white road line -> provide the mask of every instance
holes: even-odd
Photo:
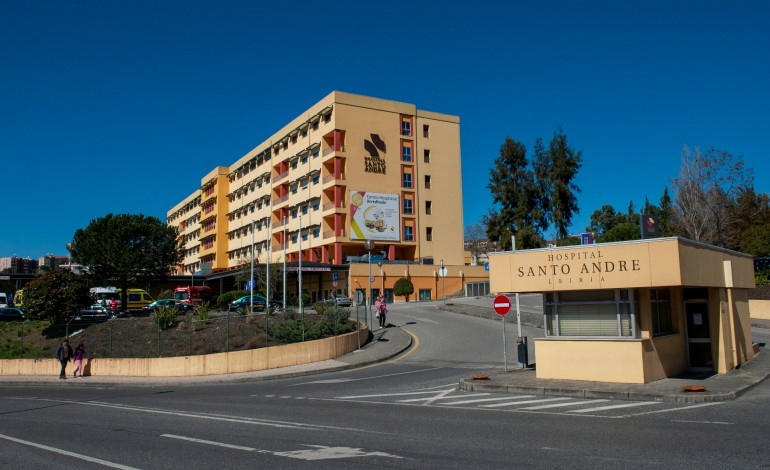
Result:
[[[419,391],[417,392],[404,392],[398,393],[376,394],[367,395],[349,396],[337,397],[337,399],[349,399],[372,398],[398,396],[421,395],[432,394],[436,394],[437,391]],[[457,390],[454,388],[446,390],[437,392],[450,392]]]
[[[416,398],[418,399],[413,399],[399,400],[399,402],[405,403],[412,402],[423,401],[427,399],[428,398]],[[475,394],[471,394],[465,396],[467,397],[483,396],[487,396],[490,394],[488,393],[479,393]],[[454,396],[443,396],[439,399],[456,399],[460,397]]]
[[[569,413],[588,413],[592,412],[609,410],[614,409],[627,408],[641,406],[646,406],[651,405],[660,404],[660,402],[651,402],[637,402],[606,406],[569,411]]]
[[[304,449],[292,451],[272,451],[214,441],[207,440],[171,434],[161,434],[162,437],[198,443],[231,449],[270,454],[277,456],[310,461],[359,457],[374,456],[396,458],[401,459],[402,457],[395,455],[382,452],[365,452],[361,448],[341,447],[332,447],[320,445],[304,444],[310,449]]]
[[[418,370],[396,373],[355,379],[347,379],[348,382],[369,380],[374,379],[391,377],[416,373],[424,372],[441,369],[443,367],[435,367],[431,368]],[[296,386],[309,384],[313,384],[324,383],[324,381],[312,381],[310,382],[305,382],[292,385],[290,386]]]
[[[687,423],[704,424],[708,424],[729,425],[733,425],[734,423],[727,422],[711,421],[705,421],[683,420],[670,420],[673,422]]]
[[[589,400],[573,402],[552,404],[521,408],[523,410],[537,410],[554,408],[561,407],[576,406],[580,405],[597,403],[610,401],[606,399],[596,399],[594,400]]]
[[[572,398],[564,397],[558,397],[560,398],[539,399],[514,402],[509,402],[496,404],[484,405],[480,405],[480,407],[487,408],[491,408],[509,406],[514,406],[523,404],[548,402],[568,400],[572,400]]]
[[[442,405],[447,405],[445,406],[473,403],[479,403],[497,401],[506,400],[510,400],[514,397],[506,396],[508,397],[500,397],[483,399],[467,400],[463,400],[459,401],[442,403]],[[523,395],[514,398],[533,398],[533,395]],[[457,398],[456,396],[452,398]]]
[[[260,452],[265,453],[272,453],[270,452],[250,447],[242,446],[207,440],[200,439],[189,437],[171,434],[162,434],[159,436],[168,438],[204,444],[233,449],[239,450]]]
[[[698,408],[710,406],[715,406],[723,404],[725,402],[713,402],[709,403],[704,403],[693,405],[667,409],[650,411],[646,412],[636,413],[626,416],[628,417],[633,416],[637,416],[651,414],[655,414],[664,413],[682,410]]]
[[[85,456],[81,454],[60,449],[53,447],[0,434],[0,438],[24,445],[33,447],[67,456],[113,468],[125,470],[139,470],[135,467],[132,467],[104,460],[92,457]]]
[[[435,401],[443,398],[447,395],[455,391],[453,388],[452,390],[446,391],[439,394],[426,400],[423,404],[425,406],[430,405]]]

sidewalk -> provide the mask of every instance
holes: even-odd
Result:
[[[728,374],[705,376],[690,376],[679,378],[668,378],[645,384],[624,384],[600,382],[547,379],[538,379],[533,368],[508,370],[508,372],[495,372],[478,375],[488,377],[479,381],[471,377],[460,380],[459,389],[466,391],[517,394],[565,396],[581,398],[590,398],[697,403],[722,401],[734,399],[770,376],[770,351],[760,347],[760,352],[753,358]],[[451,304],[438,307],[443,310],[472,315],[489,317],[489,307],[481,297],[477,303],[478,312],[472,312],[473,308],[466,303],[455,307]],[[751,320],[751,327],[770,329],[770,320]],[[534,327],[542,326],[535,317],[526,318],[522,315],[522,322]],[[701,392],[685,392],[682,387],[699,386],[705,389]]]
[[[58,375],[46,376],[0,376],[0,386],[25,385],[98,386],[98,387],[123,385],[130,386],[173,386],[245,382],[300,376],[357,368],[385,361],[410,348],[412,344],[412,337],[397,326],[373,331],[367,344],[362,344],[360,349],[347,354],[336,359],[288,367],[251,372],[202,376],[168,377],[100,376],[88,376],[81,378],[73,378],[70,374],[66,380],[59,379]],[[69,374],[75,367],[71,365],[68,369]]]

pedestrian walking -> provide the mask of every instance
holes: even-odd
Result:
[[[57,348],[56,355],[61,364],[60,379],[66,379],[66,367],[68,362],[72,360],[73,356],[73,351],[69,343],[68,339],[64,339],[63,343]]]
[[[386,303],[384,297],[381,296],[376,300],[379,305],[378,310],[378,314],[379,324],[381,329],[385,327],[386,323],[386,318],[387,310]]]
[[[79,372],[81,379],[83,376],[83,371],[82,364],[85,354],[85,350],[84,345],[81,341],[75,349],[73,357],[74,357],[75,369],[73,373],[73,377],[77,378]]]

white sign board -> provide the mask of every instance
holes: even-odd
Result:
[[[441,267],[439,270],[439,276],[444,277],[446,277],[447,273],[447,268],[445,267]]]
[[[400,241],[400,199],[398,194],[375,193],[362,191],[356,191],[350,190],[350,240],[369,240]]]

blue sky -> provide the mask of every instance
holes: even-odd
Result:
[[[4,198],[0,256],[38,257],[49,253],[62,255],[75,230],[108,213],[143,213],[164,219],[168,209],[199,186],[200,178],[218,165],[229,165],[333,89],[411,103],[422,109],[461,116],[464,224],[476,222],[489,208],[488,173],[506,135],[532,146],[538,136],[548,141],[560,125],[571,145],[584,153],[578,179],[580,212],[573,221],[573,233],[582,231],[594,210],[608,203],[624,213],[632,199],[638,210],[647,196],[654,204],[678,172],[683,146],[723,149],[744,160],[755,172],[755,190],[769,193],[767,148],[770,102],[770,3],[764,1],[632,2],[598,1],[422,1],[406,2],[316,1],[270,2],[237,1],[0,1],[0,151]]]

